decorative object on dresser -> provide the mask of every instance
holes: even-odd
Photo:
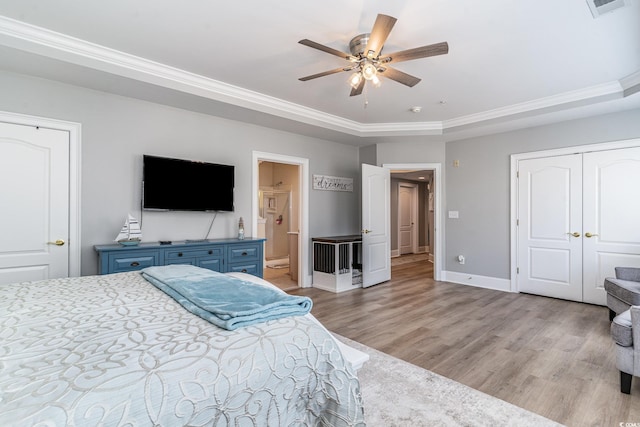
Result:
[[[265,239],[247,237],[243,240],[234,239],[213,239],[194,242],[184,241],[173,242],[169,245],[158,242],[142,243],[137,246],[126,247],[119,245],[96,245],[95,249],[99,256],[99,274],[106,274],[140,270],[146,267],[174,264],[191,264],[224,273],[229,272],[239,272],[251,274],[258,277],[262,277],[263,271],[263,243]]]
[[[115,240],[117,242],[124,246],[134,246],[139,244],[141,240],[142,236],[140,225],[137,219],[130,214],[128,214],[128,217]]]

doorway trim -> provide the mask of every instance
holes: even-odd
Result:
[[[0,121],[13,124],[38,127],[69,132],[69,138],[69,233],[68,240],[69,259],[68,264],[69,277],[76,277],[81,275],[81,182],[80,178],[81,164],[81,157],[80,153],[81,143],[81,124],[53,119],[10,112],[0,111]]]
[[[519,161],[524,160],[539,158],[600,151],[607,150],[628,148],[640,146],[640,138],[592,144],[566,147],[554,149],[524,153],[510,155],[510,287],[509,291],[518,293],[520,292],[517,286],[518,262],[518,241],[517,237],[518,217],[518,177]]]
[[[259,161],[265,161],[295,165],[299,166],[300,207],[298,212],[300,229],[298,231],[299,235],[298,256],[298,278],[297,282],[299,287],[311,287],[311,276],[309,273],[309,236],[309,159],[267,152],[253,151],[252,154],[252,236],[258,236],[258,227],[259,205],[258,201],[259,193]]]
[[[443,252],[442,243],[442,227],[443,227],[441,211],[442,184],[442,168],[441,163],[392,163],[386,164],[386,163],[381,166],[388,169],[417,170],[429,170],[433,171],[435,184],[434,209],[434,250],[434,280],[441,281]]]

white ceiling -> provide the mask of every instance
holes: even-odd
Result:
[[[81,0],[0,0],[0,69],[26,73],[231,118],[360,145],[383,140],[412,139],[449,140],[614,111],[640,107],[640,45],[640,0],[625,0],[625,6],[594,19],[586,0],[489,1],[457,0],[346,1],[326,0],[321,2],[249,0],[235,2],[148,0],[113,0],[100,2]],[[449,44],[449,54],[399,63],[395,68],[423,79],[413,89],[384,78],[381,88],[366,88],[362,96],[349,97],[348,73],[340,73],[301,83],[297,78],[346,65],[347,61],[297,43],[303,37],[347,53],[350,38],[370,30],[378,12],[398,18],[383,50],[387,53],[445,41]],[[419,114],[409,111],[415,105],[423,108]]]

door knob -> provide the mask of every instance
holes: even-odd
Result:
[[[586,234],[585,232],[585,237],[589,238],[593,237],[598,236],[598,234],[594,234],[587,232]]]
[[[577,238],[578,237],[580,237],[580,233],[576,232],[572,232],[574,233],[565,233],[567,234]]]
[[[365,229],[364,230],[363,228],[362,233],[367,234],[371,232],[371,230]]]
[[[48,242],[48,244],[56,245],[59,246],[63,246],[65,243],[65,241],[61,239],[59,239],[54,242]]]

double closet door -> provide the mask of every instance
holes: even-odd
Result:
[[[517,289],[523,292],[602,305],[606,305],[606,294],[603,287],[604,277],[615,276],[614,267],[619,266],[640,267],[640,147],[601,151],[522,160],[518,161]]]

